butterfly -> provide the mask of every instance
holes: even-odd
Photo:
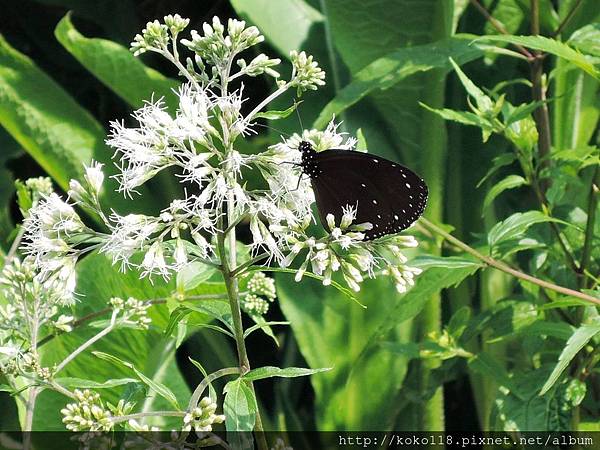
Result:
[[[355,224],[368,222],[372,224],[372,229],[366,231],[364,240],[371,240],[387,235],[397,233],[411,226],[424,212],[428,196],[428,189],[423,179],[407,168],[384,158],[360,152],[336,149],[330,149],[319,152],[315,150],[310,142],[302,141],[297,148],[301,153],[300,167],[303,173],[310,178],[321,222],[328,229],[326,216],[331,213],[338,220],[343,214],[342,209],[348,206],[357,206]]]

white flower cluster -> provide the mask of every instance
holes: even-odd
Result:
[[[255,314],[262,315],[267,313],[269,308],[269,303],[274,301],[276,297],[276,291],[274,279],[268,277],[262,272],[255,272],[248,281],[247,286],[248,293],[241,298],[241,305],[244,310],[250,314]]]
[[[17,258],[13,258],[4,268],[0,277],[0,285],[3,297],[7,300],[6,304],[0,305],[0,371],[4,373],[33,373],[43,378],[47,378],[48,370],[39,366],[38,356],[22,350],[32,346],[33,341],[37,341],[42,333],[49,334],[57,330],[71,332],[72,315],[60,314],[64,307],[72,303],[72,287],[57,279],[42,279],[36,269],[32,259],[26,259],[22,262]]]
[[[136,326],[142,329],[148,329],[149,325],[152,321],[147,313],[150,306],[150,304],[134,298],[130,297],[125,301],[122,299],[114,296],[109,302],[113,308],[124,311],[122,319],[122,323],[130,325]]]
[[[110,431],[114,425],[111,419],[112,417],[111,412],[106,409],[98,393],[87,390],[84,391],[76,390],[74,392],[77,402],[68,404],[61,411],[63,418],[63,422],[68,430],[75,431]]]
[[[316,88],[324,83],[324,73],[309,54],[292,52],[292,79],[278,83],[279,89],[256,106],[252,112],[244,115],[241,108],[245,100],[243,86],[231,92],[227,83],[241,75],[254,76],[265,72],[277,77],[272,68],[280,61],[260,55],[248,64],[237,54],[264,40],[257,29],[237,20],[229,20],[226,27],[216,18],[200,32],[192,30],[190,39],[181,42],[194,52],[195,67],[189,59],[185,68],[179,61],[175,42],[178,35],[189,23],[178,16],[166,16],[164,22],[151,22],[132,45],[134,52],[155,51],[173,61],[188,80],[178,91],[179,107],[171,114],[161,100],[152,101],[133,113],[136,125],[132,127],[113,121],[107,144],[114,148],[120,171],[116,176],[120,191],[131,198],[141,185],[167,168],[175,170],[184,188],[184,198],[175,199],[156,216],[137,214],[103,214],[98,199],[104,179],[101,164],[93,163],[87,167],[84,184],[72,181],[69,196],[79,206],[92,211],[103,220],[110,233],[106,234],[90,231],[81,221],[70,204],[51,193],[35,207],[26,223],[28,243],[26,248],[42,271],[74,286],[73,269],[76,259],[82,252],[97,249],[107,254],[124,270],[131,267],[140,268],[142,276],[167,278],[195,259],[220,265],[217,244],[237,223],[249,223],[252,239],[250,249],[254,256],[260,255],[266,262],[288,267],[301,252],[306,252],[297,277],[310,269],[330,284],[333,273],[338,272],[355,291],[365,276],[373,276],[376,268],[386,269],[396,280],[400,291],[410,284],[417,269],[407,268],[400,248],[416,245],[413,238],[392,238],[363,242],[365,224],[354,224],[355,211],[350,205],[339,224],[328,217],[331,233],[322,239],[307,235],[307,227],[316,221],[312,213],[314,197],[309,181],[297,166],[302,157],[297,147],[301,140],[309,141],[317,151],[333,148],[353,150],[356,140],[338,132],[333,120],[324,131],[306,131],[259,153],[245,154],[236,149],[236,138],[252,132],[253,119],[272,100],[290,88],[297,88],[299,92]],[[265,312],[268,303],[252,292],[246,299],[247,310]],[[256,189],[249,189],[246,176],[249,172],[261,174],[264,185]],[[237,61],[241,71],[231,75],[232,65]]]

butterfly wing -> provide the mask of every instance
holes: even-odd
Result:
[[[396,233],[407,228],[418,219],[425,209],[428,192],[425,182],[417,175],[406,167],[378,156],[352,151],[332,149],[317,153],[316,162],[318,175],[311,180],[322,225],[327,228],[326,217],[329,213],[335,214],[338,224],[342,214],[342,208],[348,205],[357,207],[356,223],[370,222],[374,227],[365,233],[365,239],[369,240],[388,234]]]

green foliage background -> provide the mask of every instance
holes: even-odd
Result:
[[[154,93],[172,104],[178,74],[150,54],[136,60],[126,47],[145,22],[175,12],[191,19],[191,29],[214,16],[240,17],[258,26],[265,36],[264,50],[286,58],[293,48],[312,53],[328,73],[327,86],[317,94],[306,94],[299,113],[305,126],[324,127],[334,113],[352,135],[360,128],[371,152],[403,163],[420,173],[431,188],[426,217],[478,249],[539,278],[599,296],[597,287],[600,228],[597,209],[598,157],[600,6],[596,0],[485,0],[480,3],[513,35],[531,35],[532,3],[539,4],[539,33],[559,40],[512,38],[512,43],[546,53],[542,66],[548,88],[551,149],[541,160],[532,125],[531,107],[523,112],[516,135],[498,131],[482,143],[482,133],[487,121],[447,110],[468,111],[467,94],[449,59],[453,59],[473,82],[495,101],[502,92],[513,106],[532,102],[530,63],[513,56],[517,49],[467,0],[303,0],[159,1],[1,0],[0,34],[0,247],[7,252],[20,219],[15,206],[14,179],[47,174],[62,191],[92,157],[113,167],[104,141],[109,120],[124,119]],[[310,280],[300,286],[285,274],[277,274],[280,310],[269,313],[269,320],[290,320],[291,328],[276,328],[279,347],[268,337],[255,332],[248,344],[252,365],[334,367],[329,372],[302,379],[258,382],[257,391],[267,429],[302,430],[537,430],[600,429],[600,378],[597,369],[598,309],[488,268],[419,226],[415,230],[422,244],[418,252],[459,258],[420,260],[426,270],[412,291],[400,296],[386,278],[366,282],[358,299],[369,307],[363,310],[340,293]],[[122,329],[93,348],[130,361],[148,377],[169,387],[181,403],[202,377],[187,357],[200,361],[209,372],[235,363],[232,346],[218,334],[199,326],[210,320],[199,311],[184,335],[164,335],[172,308],[163,304],[153,310],[155,330],[147,333]],[[99,308],[112,296],[163,297],[176,290],[174,283],[151,286],[133,274],[122,277],[103,257],[92,255],[80,262],[78,291],[86,297],[74,308],[77,318]],[[179,188],[167,172],[145,186],[147,194],[132,204],[107,188],[104,202],[119,211],[159,211]],[[87,353],[64,376],[102,381],[132,376],[128,370],[114,373],[114,366]],[[65,399],[45,393],[34,420],[36,429],[61,429],[59,410]],[[83,330],[53,339],[42,350],[48,365],[94,332]],[[277,142],[280,133],[300,130],[297,118],[292,116],[244,144],[246,152]],[[153,409],[165,399],[149,398],[125,385],[102,389],[109,402],[128,396]],[[14,400],[6,394],[1,398],[0,426],[6,430],[20,427]],[[273,87],[260,79],[245,87],[252,97],[260,98]],[[200,280],[194,293],[224,292],[219,281]],[[557,229],[580,270],[573,270],[558,244]],[[478,182],[493,167],[497,169],[478,187]],[[282,110],[291,104],[290,97],[280,100]],[[551,227],[548,216],[564,221]],[[471,104],[482,100],[471,92]],[[536,186],[544,190],[541,205]],[[157,424],[173,427],[167,419]]]

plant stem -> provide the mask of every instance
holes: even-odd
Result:
[[[188,411],[190,411],[197,406],[201,396],[210,383],[219,378],[229,375],[240,374],[240,367],[231,367],[229,368],[225,368],[218,370],[207,376],[201,381],[194,391],[192,395],[188,404]]]
[[[503,24],[492,16],[483,5],[482,5],[476,0],[470,0],[470,2],[490,23],[499,33],[506,35],[510,34],[506,29]],[[529,59],[533,58],[533,55],[524,47],[515,43],[515,46],[523,55]]]
[[[148,412],[144,412],[126,415],[120,416],[116,416],[110,420],[115,424],[131,420],[131,419],[135,419],[147,417],[153,417],[158,416],[165,417],[163,416],[180,417],[184,417],[187,412],[177,411],[152,411]]]
[[[594,231],[600,181],[600,167],[596,166],[592,179],[591,184],[588,201],[586,230],[581,260],[579,267],[581,277],[580,280],[580,287],[586,287],[585,279],[583,276],[590,262],[591,258],[592,243],[594,236]]]
[[[424,218],[420,218],[421,223],[432,231],[438,234],[462,250],[474,256],[491,267],[509,274],[515,277],[537,285],[543,288],[552,290],[565,295],[575,297],[594,304],[595,305],[600,305],[600,299],[594,297],[590,295],[549,282],[532,276],[515,269],[500,261],[488,256],[482,254],[467,244],[451,235]]]
[[[14,240],[4,261],[5,264],[9,263],[16,255],[17,252],[20,244],[25,232],[25,227],[21,226]]]
[[[554,37],[560,34],[566,25],[572,18],[580,6],[582,4],[583,0],[577,0],[575,4],[569,12],[565,18],[554,33],[553,32],[553,37]]]
[[[116,322],[116,318],[118,314],[118,310],[114,310],[111,319],[109,326],[104,329],[95,335],[87,341],[66,357],[57,367],[54,372],[54,374],[58,374],[62,369],[80,354],[96,342],[101,339],[108,334],[113,330]]]

